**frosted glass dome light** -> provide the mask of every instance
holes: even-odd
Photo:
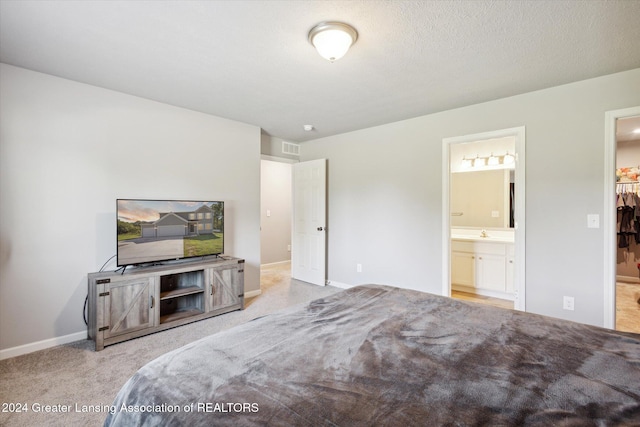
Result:
[[[515,157],[507,152],[503,158],[503,164],[509,164],[514,163]]]
[[[322,22],[310,30],[308,38],[310,43],[314,46],[320,55],[326,59],[332,62],[344,56],[357,39],[358,35],[354,28],[346,24],[338,22]]]

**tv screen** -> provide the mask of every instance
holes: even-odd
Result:
[[[220,201],[149,200],[131,199],[118,199],[116,208],[117,226],[117,266],[146,264],[163,261],[223,254],[224,250],[224,202]]]

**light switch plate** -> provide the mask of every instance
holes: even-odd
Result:
[[[600,228],[600,219],[598,214],[588,214],[587,217],[587,227],[590,228]]]

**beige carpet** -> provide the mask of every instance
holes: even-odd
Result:
[[[206,336],[289,306],[302,303],[340,291],[336,287],[321,287],[290,279],[288,265],[262,268],[261,281],[262,295],[245,301],[246,310],[233,312],[108,347],[96,353],[92,341],[85,340],[0,361],[0,400],[4,406],[0,411],[0,426],[101,426],[107,414],[101,412],[86,412],[111,404],[118,390],[135,371],[151,360],[169,351]],[[2,409],[11,409],[9,403],[19,404],[27,412],[3,412]],[[53,412],[66,409],[71,412]]]

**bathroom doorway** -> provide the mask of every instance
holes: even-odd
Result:
[[[524,204],[525,200],[524,157],[525,129],[521,127],[483,133],[443,139],[443,295],[472,300],[525,311],[524,255],[525,240]]]

